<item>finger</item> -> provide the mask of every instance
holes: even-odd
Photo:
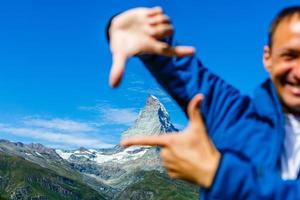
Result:
[[[165,147],[167,144],[170,136],[168,135],[162,135],[160,136],[154,136],[138,137],[126,139],[122,140],[120,144],[121,144],[121,146],[125,148],[131,146],[137,145],[148,146],[156,146]]]
[[[127,61],[127,56],[125,54],[119,53],[113,53],[113,62],[110,73],[110,77],[109,82],[112,88],[113,87],[117,87],[120,83],[121,80],[124,73],[125,66]]]
[[[177,167],[176,163],[172,163],[163,161],[163,166],[169,171],[177,171],[178,169],[178,165]]]
[[[162,159],[163,165],[168,171],[177,171],[178,167],[178,163],[174,162],[175,161],[171,162],[173,161],[168,161],[164,159]]]
[[[163,162],[167,163],[171,163],[172,161],[172,157],[174,157],[168,148],[162,148],[160,152],[160,156],[163,161]]]
[[[148,16],[153,16],[158,14],[162,14],[163,13],[163,9],[159,6],[155,6],[157,7],[150,8],[148,12]]]
[[[170,18],[166,15],[160,14],[162,15],[156,15],[150,18],[149,19],[149,25],[153,25],[164,24],[171,24],[171,22]]]
[[[191,56],[195,54],[196,50],[194,47],[190,46],[177,46],[174,48],[175,54],[176,56],[181,57],[187,56]]]
[[[199,106],[202,101],[204,97],[202,94],[196,94],[189,103],[188,106],[187,111],[190,122],[191,123],[195,122],[198,123],[203,123],[202,117],[201,115]]]
[[[195,52],[195,48],[188,46],[179,46],[173,47],[164,42],[157,41],[153,39],[154,40],[150,43],[148,44],[151,44],[149,51],[159,55],[170,56],[168,57],[175,56],[182,57],[186,56],[190,56],[194,54]]]
[[[148,29],[152,31],[152,34],[149,35],[158,39],[161,39],[172,35],[174,31],[173,26],[170,24],[160,24],[155,26],[150,29]]]
[[[174,179],[178,179],[179,178],[179,174],[173,171],[169,171],[169,169],[167,172],[170,178]]]

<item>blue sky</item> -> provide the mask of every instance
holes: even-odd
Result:
[[[108,75],[111,62],[111,57],[108,45],[104,36],[105,26],[109,18],[114,14],[132,7],[143,6],[149,7],[160,5],[172,19],[176,30],[176,37],[179,43],[196,46],[198,56],[207,67],[246,94],[251,94],[254,88],[267,77],[262,64],[262,49],[267,39],[267,31],[271,20],[276,13],[285,6],[294,5],[300,2],[279,0],[269,1],[246,1],[220,0],[216,1],[176,0],[147,1],[123,0],[98,1],[94,0],[85,1],[64,0],[1,0],[0,5],[0,116],[0,138],[28,143],[37,142],[59,148],[75,148],[81,146],[98,148],[111,146],[118,143],[120,134],[132,124],[138,113],[139,109],[143,107],[149,93],[157,96],[166,107],[170,114],[172,120],[180,129],[188,123],[183,114],[173,101],[159,87],[137,59],[131,59],[127,66],[126,74],[121,86],[113,91],[108,85]]]

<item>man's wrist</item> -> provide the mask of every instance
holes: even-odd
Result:
[[[213,159],[212,158],[210,166],[205,176],[206,177],[199,177],[198,182],[199,185],[205,188],[210,188],[212,185],[215,177],[217,173],[217,171],[219,167],[221,159],[221,153],[218,151],[217,150],[214,154]]]

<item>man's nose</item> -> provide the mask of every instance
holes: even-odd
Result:
[[[297,79],[300,83],[300,60],[299,58],[295,64],[294,69],[294,73],[296,79],[297,77]]]

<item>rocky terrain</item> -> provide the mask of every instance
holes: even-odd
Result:
[[[92,200],[96,199],[103,200],[106,198],[88,186],[79,179],[60,175],[58,173],[26,160],[22,157],[5,154],[0,152],[0,199],[22,200],[29,199],[39,200],[74,199],[78,200],[83,199]]]

